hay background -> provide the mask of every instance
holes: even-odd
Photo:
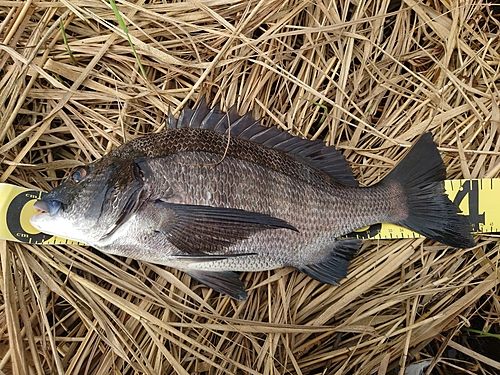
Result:
[[[209,0],[167,3],[159,1],[122,2],[118,5],[147,76],[142,78],[137,62],[108,2],[102,1],[61,1],[0,1],[0,95],[1,181],[32,188],[51,189],[76,165],[90,162],[132,137],[161,130],[169,108],[175,112],[205,96],[226,108],[236,103],[242,113],[251,109],[265,123],[302,136],[322,139],[344,151],[360,181],[366,186],[380,179],[422,132],[432,131],[448,167],[449,178],[498,178],[500,166],[499,103],[500,66],[499,7],[480,1],[403,1]],[[478,236],[476,248],[463,250],[451,249],[428,240],[367,241],[340,288],[323,285],[290,269],[242,275],[250,290],[248,301],[237,303],[198,285],[179,271],[106,255],[78,246],[37,246],[0,242],[0,374],[341,374],[404,373],[407,364],[440,357],[427,371],[492,374],[500,369],[500,363],[468,348],[462,330],[480,317],[481,329],[499,333],[500,304],[497,236]],[[446,356],[449,348],[468,355],[463,362]],[[64,43],[59,21],[64,22],[68,45]],[[70,47],[77,65],[72,62],[66,46]]]

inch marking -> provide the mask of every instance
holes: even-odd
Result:
[[[467,197],[468,199],[468,204],[469,212],[467,216],[472,225],[472,232],[479,232],[481,227],[485,226],[485,212],[479,213],[479,190],[482,189],[482,182],[480,185],[478,180],[472,180],[470,181],[466,181],[462,184],[460,189],[453,201],[453,203],[459,207],[463,200]]]
[[[483,233],[494,233],[499,231],[500,223],[500,200],[497,198],[500,194],[500,188],[497,182],[500,179],[479,179],[474,180],[445,180],[445,186],[446,192],[454,203],[462,209],[464,215],[468,217],[472,225],[472,232]],[[357,231],[339,238],[385,239],[393,239],[395,231],[399,227],[395,225],[384,223],[366,227],[361,231]],[[423,236],[408,229],[404,228],[400,229],[403,237],[410,238],[418,238]]]
[[[481,233],[494,233],[500,231],[500,188],[499,179],[479,179],[475,180],[445,180],[445,188],[452,201],[459,206],[471,222],[473,231]],[[0,190],[4,195],[4,201],[0,203],[0,232],[5,239],[34,244],[49,244],[77,243],[77,242],[55,237],[41,233],[31,233],[25,230],[29,228],[29,218],[26,212],[21,215],[24,206],[36,199],[40,199],[44,193],[40,191],[25,189],[17,186],[1,183]],[[407,238],[417,238],[422,237],[418,233],[389,224],[375,224],[358,230],[340,238],[374,239]]]

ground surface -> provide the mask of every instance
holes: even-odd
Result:
[[[73,167],[94,160],[132,137],[161,130],[169,109],[175,113],[204,96],[226,108],[236,104],[241,113],[251,110],[263,123],[305,137],[321,139],[343,151],[363,186],[382,178],[422,132],[432,131],[451,178],[499,178],[500,163],[499,110],[500,60],[499,7],[480,1],[307,1],[299,0],[150,2],[119,2],[117,7],[128,32],[128,38],[109,2],[93,1],[0,1],[0,181],[46,191],[57,185]],[[112,258],[82,246],[39,246],[0,242],[0,371],[4,374],[344,374],[404,373],[408,365],[435,358],[427,371],[435,373],[499,373],[500,361],[486,347],[499,346],[500,298],[499,248],[496,235],[478,235],[476,248],[456,250],[428,240],[366,241],[340,288],[323,285],[291,269],[245,274],[241,277],[250,288],[249,299],[240,303],[214,293],[177,271],[126,259]],[[497,334],[486,338],[467,329]]]

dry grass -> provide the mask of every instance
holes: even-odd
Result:
[[[236,103],[242,112],[252,110],[263,122],[306,137],[319,138],[342,149],[363,184],[371,184],[387,172],[409,144],[425,131],[433,131],[452,178],[499,177],[500,163],[500,78],[499,7],[480,1],[406,1],[206,0],[170,3],[158,1],[117,3],[147,77],[143,77],[130,45],[107,1],[61,1],[0,1],[0,97],[1,181],[49,190],[75,165],[88,162],[136,136],[161,130],[169,108],[176,112],[205,95],[227,107]],[[323,285],[290,269],[242,275],[251,290],[247,301],[238,303],[205,289],[180,272],[130,260],[114,258],[80,246],[37,246],[0,242],[0,374],[366,374],[403,373],[410,363],[435,357],[429,371],[491,374],[500,370],[500,363],[468,347],[462,330],[478,321],[481,329],[500,332],[499,254],[498,236],[480,235],[475,248],[463,250],[450,249],[428,240],[367,241],[342,287]],[[468,356],[447,358],[450,348]],[[67,45],[59,22],[63,21]]]

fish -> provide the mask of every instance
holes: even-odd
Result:
[[[186,107],[177,118],[169,113],[165,130],[133,139],[88,165],[78,167],[59,185],[34,204],[37,213],[31,217],[31,224],[42,232],[88,244],[103,252],[179,269],[214,290],[240,301],[246,299],[248,294],[238,272],[251,271],[255,272],[287,267],[292,267],[322,283],[337,285],[347,276],[349,264],[360,248],[362,240],[340,237],[365,226],[385,222],[403,226],[451,247],[466,248],[475,246],[469,221],[448,198],[444,190],[446,168],[430,133],[423,134],[385,178],[369,187],[361,187],[341,152],[321,141],[305,139],[271,127],[265,127],[249,113],[240,116],[235,107],[223,112],[218,104],[212,108],[203,100],[192,109]]]

